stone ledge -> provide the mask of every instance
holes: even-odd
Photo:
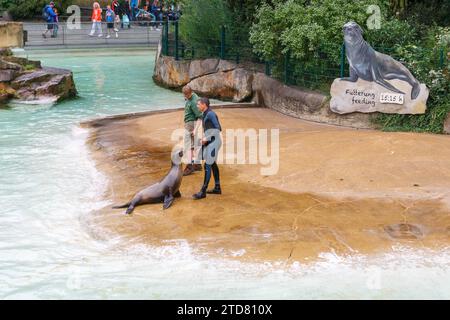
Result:
[[[24,47],[23,30],[23,24],[19,22],[0,22],[0,47],[6,47],[4,48],[15,47]]]

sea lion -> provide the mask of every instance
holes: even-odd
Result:
[[[125,214],[131,214],[137,206],[145,204],[158,203],[163,202],[163,209],[166,209],[170,207],[174,201],[174,198],[181,197],[179,189],[182,180],[183,174],[181,159],[183,156],[183,151],[179,151],[172,154],[172,165],[170,170],[166,176],[159,182],[147,187],[136,194],[131,201],[123,205],[115,206],[112,209],[127,208]]]
[[[404,94],[404,93],[390,84],[387,80],[399,79],[407,82],[412,86],[411,99],[414,100],[420,94],[420,84],[405,66],[391,57],[376,51],[364,40],[362,36],[363,32],[362,28],[355,22],[352,21],[347,23],[343,26],[344,39],[346,51],[346,55],[350,65],[350,77],[344,78],[340,80],[355,82],[360,78],[367,81],[372,81],[394,92]]]

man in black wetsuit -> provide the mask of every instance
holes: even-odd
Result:
[[[205,171],[204,181],[201,190],[197,193],[193,195],[194,200],[198,200],[206,197],[206,194],[221,194],[219,170],[218,166],[216,162],[218,156],[218,152],[222,144],[222,140],[220,135],[221,127],[216,113],[210,109],[210,103],[208,98],[201,98],[197,104],[198,108],[203,114],[203,122],[204,138],[202,139],[203,157],[205,161],[204,167]],[[215,186],[213,190],[207,190],[211,176],[211,172],[214,176]]]

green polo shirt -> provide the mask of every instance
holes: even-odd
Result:
[[[197,102],[199,98],[195,93],[193,93],[190,99],[186,101],[184,112],[184,122],[195,121],[202,118],[202,114],[198,108],[197,106]]]

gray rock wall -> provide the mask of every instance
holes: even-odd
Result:
[[[263,73],[245,68],[232,62],[219,59],[208,59],[187,61],[183,60],[177,61],[172,57],[161,56],[161,47],[159,47],[156,60],[153,79],[158,84],[167,88],[180,90],[183,86],[188,84],[198,95],[236,102],[243,102],[254,101],[257,106],[269,108],[290,116],[307,120],[330,124],[360,128],[374,128],[370,120],[373,115],[369,114],[353,113],[342,115],[331,112],[328,97],[322,93],[292,86],[288,86],[277,80],[268,76]]]

